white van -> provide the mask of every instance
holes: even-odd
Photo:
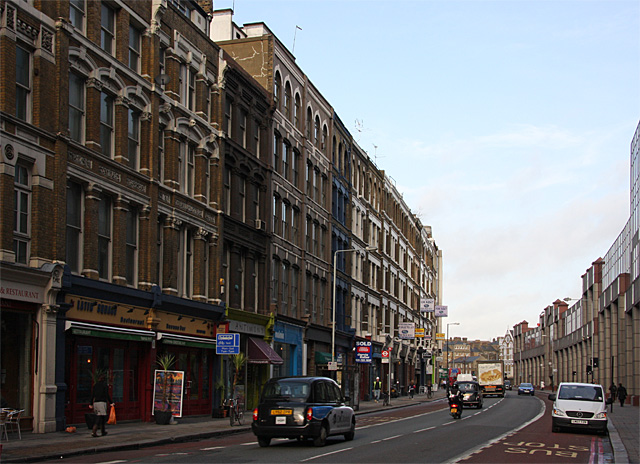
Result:
[[[575,428],[591,430],[605,434],[607,430],[607,417],[606,406],[612,402],[610,399],[605,399],[605,391],[601,385],[584,383],[564,382],[558,386],[557,393],[548,395],[549,400],[554,401],[552,415],[552,432],[559,432],[561,428]]]

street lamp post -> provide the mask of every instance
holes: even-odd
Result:
[[[447,383],[448,385],[449,377],[449,367],[450,349],[449,328],[449,326],[454,325],[460,325],[460,323],[459,322],[455,322],[453,323],[447,323]]]
[[[332,346],[331,350],[332,356],[332,365],[335,365],[335,343],[336,321],[336,296],[337,264],[337,257],[338,253],[344,253],[348,252],[361,251],[360,249],[354,249],[335,250],[334,254],[333,265],[333,293],[332,316]],[[378,248],[371,246],[373,247],[366,247],[363,251],[374,251]]]

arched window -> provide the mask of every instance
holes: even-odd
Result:
[[[313,118],[312,115],[312,111],[310,107],[309,106],[307,110],[306,123],[306,135],[309,140],[311,140],[312,134],[312,122]]]
[[[285,111],[285,115],[287,119],[291,120],[292,109],[291,92],[291,86],[289,82],[287,82],[285,86],[284,103]]]
[[[276,72],[274,80],[274,101],[276,108],[280,108],[281,94],[281,85],[282,87],[281,77],[279,72]]]
[[[319,148],[320,138],[320,121],[319,116],[316,116],[315,120],[314,129],[314,145]]]
[[[300,129],[301,117],[301,101],[300,94],[296,92],[295,99],[294,120],[294,126],[299,129]]]
[[[328,126],[324,125],[322,131],[321,149],[326,152],[327,142],[327,131],[328,133],[327,127]]]

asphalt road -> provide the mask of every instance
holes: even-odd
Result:
[[[326,446],[319,448],[313,446],[311,441],[273,440],[269,448],[260,448],[253,434],[246,433],[199,441],[143,449],[64,459],[67,462],[117,463],[136,462],[173,463],[198,463],[202,462],[245,463],[259,462],[272,463],[304,462],[319,463],[411,463],[415,462],[434,463],[461,461],[470,462],[599,462],[594,457],[602,443],[600,438],[582,434],[551,434],[550,418],[547,423],[549,405],[537,397],[521,396],[509,391],[506,398],[485,398],[484,409],[465,409],[461,420],[452,420],[444,401],[425,403],[409,407],[358,416],[355,440],[347,442],[341,437],[328,438]]]

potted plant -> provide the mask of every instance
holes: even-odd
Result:
[[[175,357],[173,354],[165,353],[157,357],[157,365],[161,368],[160,391],[160,400],[156,399],[154,406],[154,414],[157,424],[165,425],[170,423],[172,419],[171,402],[171,384],[169,381],[169,372],[175,362]]]
[[[233,355],[232,360],[234,368],[234,373],[232,391],[231,395],[235,395],[235,388],[238,382],[242,376],[242,369],[247,359],[244,353],[240,352],[239,354]]]
[[[225,398],[225,384],[222,376],[220,376],[215,384],[215,388],[219,393],[219,404],[218,408],[212,410],[212,417],[217,418],[223,418],[227,417],[227,410],[224,406]]]

